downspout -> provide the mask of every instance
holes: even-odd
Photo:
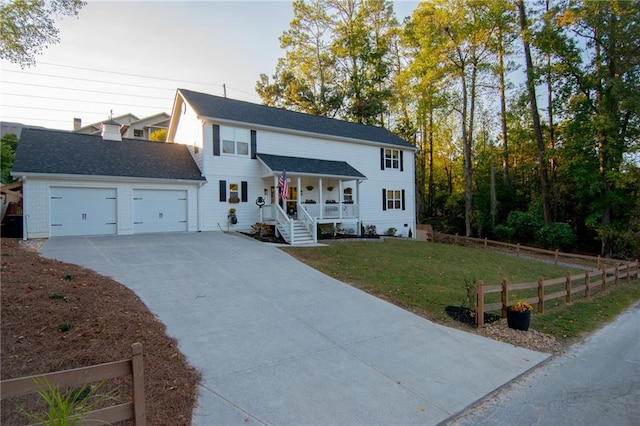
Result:
[[[27,241],[28,237],[28,230],[27,221],[28,215],[26,211],[26,201],[25,203],[26,197],[25,198],[26,190],[26,176],[22,175],[22,191],[23,195],[22,199],[23,219],[23,241]]]
[[[200,182],[197,189],[197,232],[202,232],[202,220],[201,201],[201,189],[206,182]]]

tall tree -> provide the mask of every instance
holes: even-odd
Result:
[[[285,51],[285,57],[279,59],[272,82],[262,73],[255,89],[266,105],[275,106],[322,116],[335,117],[341,109],[344,95],[337,75],[335,54],[331,51],[331,32],[332,20],[327,10],[328,6],[325,0],[314,0],[308,3],[302,0],[297,0],[293,3],[294,17],[289,27],[280,38],[281,46]]]
[[[464,201],[465,231],[467,236],[472,235],[473,204],[473,152],[476,105],[480,80],[489,68],[492,52],[490,46],[493,34],[494,23],[488,18],[488,12],[483,3],[471,0],[458,0],[452,1],[439,0],[429,3],[421,3],[414,12],[412,20],[414,39],[419,44],[422,57],[432,57],[437,54],[436,61],[441,64],[443,78],[460,96],[453,104],[460,118],[460,132],[463,149],[465,182]]]
[[[1,0],[0,5],[0,58],[5,59],[24,67],[35,65],[35,57],[40,54],[49,45],[59,42],[59,31],[55,24],[55,18],[62,16],[78,16],[80,9],[87,3],[77,0]]]
[[[529,98],[534,138],[536,142],[538,151],[538,162],[541,196],[544,220],[545,224],[551,224],[553,220],[552,221],[549,191],[549,186],[548,169],[545,151],[545,146],[539,112],[537,103],[536,90],[535,73],[530,44],[530,35],[525,5],[523,0],[517,0],[516,2],[518,9],[520,26],[525,58],[526,76],[526,85]]]

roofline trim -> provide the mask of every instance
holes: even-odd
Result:
[[[81,181],[79,180],[92,181],[98,181],[103,182],[107,181],[126,182],[138,182],[161,183],[177,183],[193,185],[200,185],[208,182],[204,176],[202,180],[179,179],[157,178],[133,177],[121,176],[99,175],[64,174],[48,173],[37,173],[12,171],[11,175],[15,177],[23,177],[49,179],[63,179]]]
[[[335,141],[348,142],[369,145],[400,148],[405,148],[409,150],[418,151],[417,147],[409,144],[406,146],[382,142],[363,139],[358,139],[332,135],[324,133],[318,133],[273,126],[264,125],[241,121],[215,118],[213,117],[196,115],[198,119],[211,122],[225,124],[239,125],[257,130],[266,130],[281,133],[311,137]]]
[[[348,180],[365,180],[369,179],[365,176],[342,175],[313,173],[293,171],[291,170],[286,173],[297,176],[320,177],[327,177],[343,179]],[[268,174],[264,174],[263,178],[271,176],[277,176],[281,174],[283,170],[273,170],[270,166],[266,164],[262,158],[260,158],[260,153],[258,153],[257,158],[260,163],[272,173]],[[331,160],[321,160],[324,161],[333,161]],[[273,154],[264,154],[267,155],[275,155]]]

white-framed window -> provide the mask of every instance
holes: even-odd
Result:
[[[402,194],[400,190],[386,190],[386,204],[387,210],[398,209],[402,209]]]
[[[229,202],[236,203],[240,201],[239,192],[239,185],[236,183],[229,183]]]
[[[400,169],[400,151],[396,149],[385,149],[385,169]]]
[[[220,136],[222,144],[222,154],[234,155],[249,156],[250,130],[224,126],[220,126]]]

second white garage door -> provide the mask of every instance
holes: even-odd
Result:
[[[187,190],[143,190],[139,189],[133,191],[133,227],[134,233],[167,232],[187,231]]]

